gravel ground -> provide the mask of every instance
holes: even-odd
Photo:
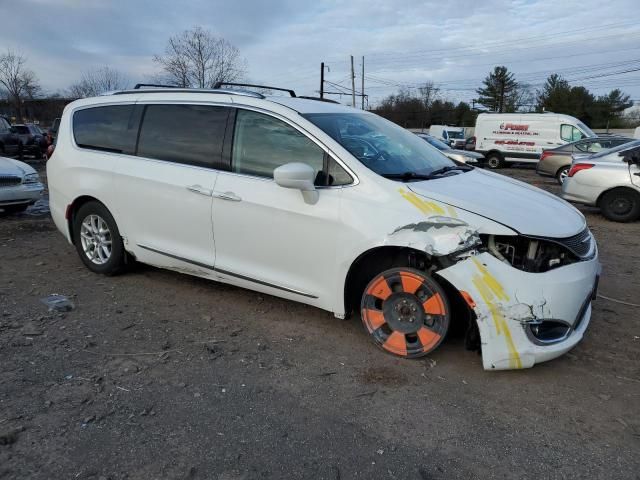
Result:
[[[477,478],[640,478],[640,309],[601,298],[595,303],[592,322],[584,341],[566,356],[524,371],[484,372],[478,354],[465,350],[462,337],[452,336],[429,358],[406,362],[382,353],[369,341],[357,319],[343,321],[315,308],[143,265],[117,278],[97,276],[84,268],[74,250],[55,229],[43,202],[23,215],[0,218],[0,479],[231,479],[282,478],[344,479],[359,478],[424,479]],[[595,209],[583,209],[599,244],[604,270],[599,293],[611,298],[637,304],[640,285],[639,223],[615,224],[604,220]],[[50,313],[40,299],[54,293],[68,295],[77,307],[68,313]],[[555,181],[538,178],[532,170],[509,168],[500,172],[558,193]]]

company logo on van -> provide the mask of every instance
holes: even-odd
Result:
[[[502,130],[523,131],[528,131],[529,129],[529,125],[525,124],[502,123],[501,123],[499,127],[501,131]]]

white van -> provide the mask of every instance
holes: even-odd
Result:
[[[499,168],[508,162],[529,163],[537,163],[543,150],[552,148],[587,137],[595,137],[596,134],[576,118],[567,115],[551,113],[533,114],[490,114],[484,113],[477,116],[475,131],[476,141],[476,151],[484,154],[488,168]]]
[[[464,148],[465,144],[465,133],[464,128],[444,125],[432,125],[429,130],[429,134],[434,137],[445,142],[447,144],[453,148]]]
[[[58,229],[76,249],[84,265],[94,273],[115,274],[133,260],[309,304],[344,318],[350,311],[359,312],[366,332],[383,351],[408,359],[425,355],[437,348],[448,333],[450,323],[467,321],[471,332],[478,332],[485,369],[527,368],[565,353],[581,340],[588,325],[600,269],[596,244],[582,214],[560,198],[506,177],[452,161],[416,135],[372,113],[314,99],[291,97],[268,97],[254,92],[158,88],[131,90],[72,102],[64,109],[54,154],[47,163],[51,214]]]

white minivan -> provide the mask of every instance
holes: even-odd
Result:
[[[438,348],[453,323],[468,322],[469,341],[476,339],[486,369],[527,368],[565,353],[581,340],[590,321],[592,301],[600,271],[596,244],[581,214],[565,201],[528,185],[451,160],[412,133],[372,113],[314,99],[271,96],[227,89],[197,90],[168,88],[131,90],[73,102],[64,109],[54,154],[47,164],[51,213],[56,226],[75,247],[84,265],[96,273],[115,274],[133,260],[313,305],[343,318],[351,311],[359,312],[366,332],[385,351],[404,358],[420,357]]]
[[[475,150],[485,155],[486,163],[489,168],[499,168],[510,162],[525,163],[537,163],[543,150],[553,148],[588,137],[596,137],[595,133],[577,119],[568,115],[549,113],[536,114],[532,113],[483,113],[478,115],[475,128],[476,146]]]

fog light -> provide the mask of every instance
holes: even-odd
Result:
[[[527,329],[529,336],[534,343],[545,344],[556,343],[562,341],[568,337],[571,331],[571,326],[565,322],[558,320],[539,320],[528,324]]]

